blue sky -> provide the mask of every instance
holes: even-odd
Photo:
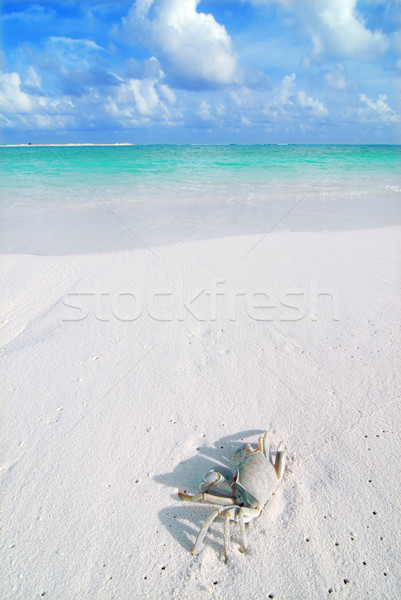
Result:
[[[118,1],[86,0],[6,1],[2,5],[2,50],[0,54],[0,122],[2,143],[130,142],[135,143],[349,143],[400,143],[400,90],[397,84],[400,68],[400,0],[154,0]]]

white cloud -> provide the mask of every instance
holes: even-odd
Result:
[[[341,56],[345,58],[359,58],[365,60],[372,60],[385,51],[389,44],[387,37],[380,31],[372,31],[365,26],[362,19],[356,11],[357,0],[339,0],[333,1],[320,2],[320,9],[317,13],[316,23],[319,27],[315,34],[319,45],[331,56]]]
[[[386,102],[387,98],[386,94],[379,94],[379,95],[376,101],[369,98],[364,94],[360,94],[360,100],[366,105],[362,108],[358,108],[357,113],[358,120],[365,122],[371,121],[375,119],[380,119],[383,123],[400,122],[400,117]]]
[[[212,117],[210,104],[203,100],[200,105],[199,109],[197,112],[201,119],[207,121],[211,119]]]
[[[306,92],[302,90],[297,91],[295,81],[296,77],[295,72],[284,77],[280,85],[273,92],[273,97],[266,105],[264,112],[272,121],[277,121],[279,117],[289,120],[303,118],[312,118],[320,119],[329,116],[329,111],[321,101],[308,96]]]
[[[131,79],[121,84],[118,90],[117,96],[115,100],[118,106],[134,106],[138,114],[145,117],[150,117],[154,115],[159,99],[155,91],[154,81],[148,80]]]
[[[105,98],[96,88],[88,87],[81,95],[73,100],[67,93],[58,97],[47,95],[40,88],[40,77],[31,65],[24,83],[17,72],[6,73],[0,72],[0,104],[2,104],[2,126],[6,128],[23,129],[27,126],[33,131],[40,130],[63,130],[67,128],[87,128],[88,124],[100,124],[103,128],[107,122],[109,126],[118,126],[124,128],[160,123],[169,124],[173,121],[179,122],[181,115],[181,108],[175,107],[177,100],[173,90],[156,78],[116,80],[116,84],[107,88],[108,94]]]
[[[167,101],[170,105],[175,105],[177,100],[176,101],[176,97],[174,93],[168,86],[164,84],[160,84],[159,87],[160,91],[162,95]]]
[[[73,38],[61,36],[49,36],[46,40],[44,47],[46,55],[59,61],[59,62],[64,68],[69,67],[78,67],[81,69],[89,65],[92,54],[103,50],[104,49],[91,40],[79,38]]]
[[[31,112],[33,108],[33,104],[31,96],[25,92],[21,90],[21,80],[18,73],[13,72],[9,73],[0,73],[0,99],[7,108],[9,112],[14,113],[14,112],[27,113]]]
[[[154,83],[148,80],[132,80],[128,85],[130,86],[134,96],[137,110],[141,116],[152,117],[155,113],[156,108],[159,103],[159,98],[155,90]]]
[[[80,51],[83,50],[89,51],[93,51],[102,50],[102,48],[92,40],[90,40],[83,38],[73,38],[62,36],[49,36],[48,42],[56,47],[66,49],[69,51],[73,49]]]
[[[28,74],[26,79],[25,81],[26,85],[36,88],[39,88],[41,84],[41,78],[35,70],[33,66],[29,66],[28,70]]]
[[[275,100],[277,104],[282,105],[291,104],[291,97],[293,93],[294,87],[294,83],[296,76],[294,72],[290,75],[286,75],[283,79],[280,87],[275,95]]]
[[[38,89],[38,94],[23,91],[21,79],[18,73],[12,72],[10,73],[0,73],[0,101],[2,105],[2,110],[4,114],[4,126],[20,129],[26,128],[27,124],[32,130],[43,129],[63,129],[68,125],[72,125],[74,120],[73,113],[74,106],[70,99],[66,98],[56,99],[42,95]],[[33,68],[29,74],[33,78]]]
[[[297,95],[297,99],[299,104],[302,108],[310,109],[310,114],[317,117],[325,117],[329,115],[329,113],[327,109],[321,101],[312,98],[308,96],[305,91],[299,91]]]
[[[248,109],[256,109],[261,106],[260,95],[251,90],[245,86],[242,86],[238,89],[234,90],[229,93],[230,97],[233,101],[236,106],[241,108]]]
[[[359,59],[369,61],[373,60],[385,52],[389,45],[389,38],[380,30],[373,31],[366,26],[361,15],[356,8],[357,0],[305,0],[301,2],[297,0],[250,0],[255,4],[281,4],[284,9],[293,14],[297,23],[297,28],[301,28],[311,39],[314,47],[313,53],[316,58],[322,57]]]
[[[28,6],[27,10],[20,10],[15,12],[7,13],[4,11],[5,14],[2,15],[2,20],[5,22],[12,20],[21,21],[25,21],[30,24],[35,21],[42,23],[47,20],[51,19],[57,16],[57,11],[49,7],[44,7],[37,4],[33,4],[32,6]]]
[[[330,88],[340,90],[347,88],[347,84],[344,67],[341,62],[337,66],[337,68],[330,72],[325,75],[325,79]]]
[[[174,92],[165,84],[161,84],[157,79],[129,79],[122,82],[116,90],[109,90],[114,94],[108,96],[107,101],[104,106],[105,111],[119,122],[124,128],[139,124],[164,121],[164,122],[171,121],[171,111],[176,103],[176,98]],[[175,111],[176,117],[180,117],[180,112],[178,108]]]
[[[235,82],[237,70],[237,62],[230,38],[224,26],[217,23],[213,16],[196,10],[199,0],[140,0],[131,9],[123,21],[120,31],[114,29],[114,35],[123,35],[127,41],[138,42],[148,47],[160,62],[169,80],[179,86],[191,89],[229,84]]]

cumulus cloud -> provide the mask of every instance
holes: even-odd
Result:
[[[0,72],[0,104],[2,105],[3,119],[3,126],[18,129],[22,129],[26,127],[27,122],[32,129],[62,129],[73,124],[74,119],[72,113],[73,104],[69,98],[53,98],[45,96],[37,89],[35,93],[24,91],[22,82],[18,73],[14,72],[6,73]],[[28,77],[34,77],[33,70],[29,72]],[[34,90],[36,86],[31,86]]]
[[[65,71],[72,89],[68,90],[57,96],[42,89],[41,78],[34,67],[30,64],[24,82],[17,72],[0,72],[0,103],[2,110],[2,127],[22,130],[27,126],[32,130],[63,130],[67,128],[78,129],[98,126],[104,128],[119,128],[123,129],[160,123],[167,125],[180,122],[181,111],[174,92],[157,78],[124,78],[113,76],[112,80],[104,82],[104,90],[99,89],[99,75],[89,70],[83,71]],[[82,85],[82,93],[76,96],[74,85]]]
[[[292,104],[291,97],[293,93],[294,87],[294,83],[296,76],[294,72],[290,75],[286,75],[283,79],[280,86],[276,91],[275,98],[275,104],[281,105]]]
[[[159,102],[159,98],[156,92],[154,83],[150,80],[139,80],[133,79],[122,84],[118,92],[117,99],[120,104],[131,104],[135,105],[137,111],[141,116],[150,117],[154,115],[157,106]]]
[[[381,30],[372,31],[365,26],[361,17],[356,11],[356,0],[337,0],[336,2],[322,1],[316,16],[314,38],[316,55],[327,53],[331,56],[338,56],[346,58],[358,58],[364,60],[373,60],[388,48],[389,42]]]
[[[156,79],[129,79],[121,82],[115,94],[108,96],[105,103],[104,108],[107,114],[117,121],[122,128],[129,128],[137,126],[145,126],[157,122],[159,123],[170,124],[174,119],[178,121],[180,117],[180,110],[176,109],[173,116],[172,109],[176,103],[176,98],[174,93],[166,84],[162,84]]]
[[[296,118],[314,118],[319,120],[329,116],[329,111],[321,101],[308,96],[304,90],[296,90],[296,85],[295,81],[296,77],[295,73],[285,76],[278,87],[273,92],[273,97],[268,102],[264,110],[265,114],[269,116],[272,121],[276,121],[280,117],[289,120]]]
[[[237,60],[232,45],[231,39],[224,26],[217,23],[213,16],[196,10],[199,0],[138,0],[123,20],[120,29],[114,29],[114,35],[121,36],[135,44],[141,44],[148,48],[157,58],[166,74],[166,78],[176,86],[192,90],[219,86],[232,83],[236,80],[237,68]]]
[[[250,0],[256,5],[280,4],[283,8],[294,16],[298,29],[301,24],[302,30],[309,36],[313,44],[313,55],[317,58],[327,57],[332,58],[349,58],[369,61],[373,60],[385,52],[389,45],[389,38],[380,30],[373,31],[366,26],[361,15],[356,8],[357,0],[305,0],[301,2],[297,0]]]
[[[300,107],[308,109],[309,113],[317,117],[325,117],[329,115],[329,113],[327,109],[321,101],[312,98],[308,96],[305,91],[299,91],[297,94],[298,103]]]
[[[31,112],[32,106],[31,96],[25,92],[21,90],[21,80],[19,74],[14,72],[9,73],[0,73],[0,99],[3,105],[11,112],[15,111],[23,113]]]
[[[383,123],[399,122],[400,118],[392,107],[391,107],[386,103],[387,98],[386,94],[379,94],[379,95],[375,102],[364,94],[360,94],[360,100],[365,105],[361,108],[358,108],[357,112],[358,120],[366,123],[375,119],[380,119]]]

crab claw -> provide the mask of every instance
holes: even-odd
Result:
[[[203,481],[200,487],[202,491],[207,491],[212,485],[217,483],[220,480],[221,476],[217,471],[212,470],[203,477]]]
[[[230,484],[227,480],[222,474],[217,471],[212,470],[204,476],[203,482],[200,487],[203,492],[209,491],[212,493],[222,492],[221,493],[232,496],[233,492]]]

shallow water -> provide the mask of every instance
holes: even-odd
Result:
[[[156,245],[182,240],[285,229],[296,230],[354,229],[399,224],[401,214],[400,146],[353,146],[325,145],[175,146],[152,146],[1,147],[0,152],[2,251],[50,254],[98,252]]]

